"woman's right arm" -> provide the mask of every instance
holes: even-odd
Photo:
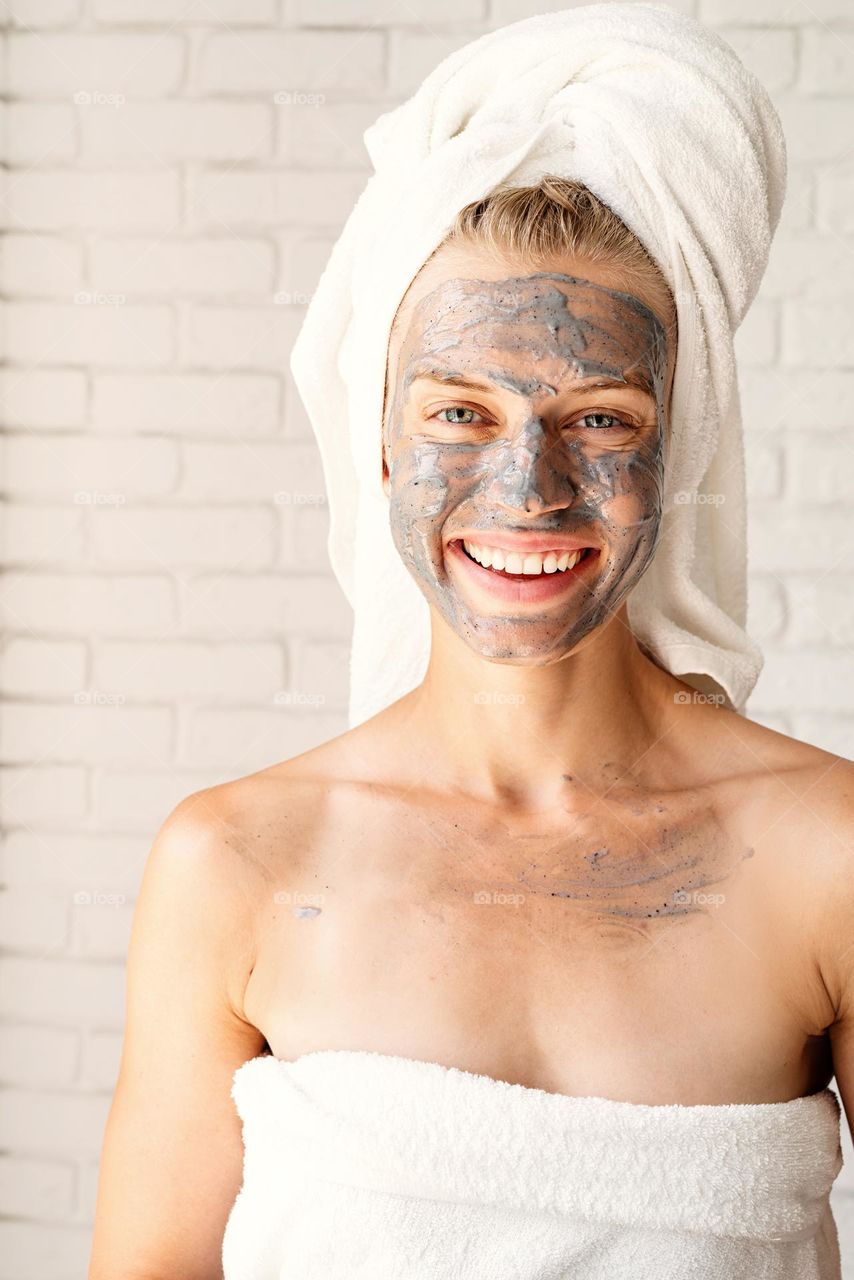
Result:
[[[222,1240],[228,1215],[242,1181],[243,1133],[229,1090],[234,1070],[265,1047],[264,1035],[241,1016],[242,994],[254,961],[251,924],[251,896],[242,880],[239,860],[229,855],[229,839],[235,832],[220,819],[214,789],[186,797],[166,820],[149,854],[135,911],[128,958],[126,1022],[121,1062],[102,1147],[93,1241],[88,1280],[220,1280]]]

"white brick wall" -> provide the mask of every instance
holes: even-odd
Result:
[[[5,317],[2,392],[5,646],[0,654],[4,889],[0,895],[0,1081],[8,1091],[0,1122],[0,1280],[69,1280],[86,1272],[101,1134],[121,1048],[125,950],[139,878],[154,829],[182,794],[298,752],[344,729],[349,613],[326,562],[322,473],[306,419],[286,372],[289,350],[320,268],[370,169],[360,136],[371,120],[413,89],[438,59],[484,30],[565,4],[564,0],[9,0],[0,23],[6,80],[3,114],[7,166],[0,262]],[[854,741],[854,575],[850,563],[854,396],[854,16],[851,0],[678,0],[677,6],[718,28],[772,92],[784,118],[791,164],[788,202],[761,294],[738,336],[751,497],[751,628],[768,653],[750,712],[795,735],[849,755]],[[833,1200],[854,1277],[854,1153],[845,1135],[848,1163]]]

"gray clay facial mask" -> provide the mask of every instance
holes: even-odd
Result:
[[[500,280],[450,279],[429,292],[414,308],[401,350],[386,427],[391,529],[398,551],[427,599],[471,647],[493,660],[548,662],[564,656],[613,613],[644,572],[657,546],[662,508],[667,338],[662,321],[636,297],[572,276],[543,272]],[[523,532],[577,538],[589,548],[572,583],[548,600],[531,603],[525,582],[516,582],[518,608],[513,605],[513,581],[505,579],[503,600],[490,599],[471,586],[460,538],[488,547],[505,532]],[[583,379],[606,379],[645,388],[650,398],[612,396],[606,387],[580,400],[571,393]],[[459,387],[460,379],[486,384],[485,391]]]

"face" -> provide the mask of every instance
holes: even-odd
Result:
[[[662,511],[666,408],[672,352],[665,324],[647,302],[615,287],[602,268],[567,261],[556,270],[533,270],[449,245],[429,262],[409,292],[392,344],[384,439],[391,528],[396,547],[429,602],[468,645],[490,660],[534,664],[558,661],[612,617],[645,570],[657,545]]]

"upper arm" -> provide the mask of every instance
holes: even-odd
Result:
[[[850,1128],[854,1136],[854,764],[842,760],[824,775],[821,783],[809,793],[812,838],[821,852],[814,863],[819,892],[820,911],[815,926],[820,971],[835,1014],[828,1029],[836,1084]]]
[[[184,1280],[214,1280],[221,1275],[221,1247],[226,1221],[242,1180],[242,1132],[230,1093],[233,1071],[264,1048],[264,1036],[241,1017],[242,986],[253,965],[250,883],[238,860],[229,855],[228,826],[220,820],[210,792],[201,792],[184,800],[164,823],[149,854],[135,911],[128,957],[126,1019],[122,1058],[103,1143],[89,1280],[128,1280],[132,1277],[180,1277]]]

